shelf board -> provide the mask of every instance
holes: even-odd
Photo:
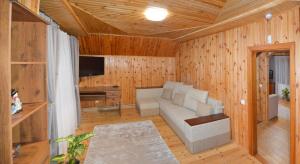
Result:
[[[25,6],[19,3],[20,2],[13,1],[12,4],[12,20],[18,22],[41,22],[47,24],[49,24],[49,22],[48,22],[42,18],[37,14],[29,9]]]
[[[14,127],[24,120],[29,117],[33,114],[41,109],[48,104],[46,103],[48,102],[42,102],[40,103],[35,103],[27,104],[23,104],[23,110],[20,112],[14,115],[12,115],[12,120],[11,125],[12,129]]]
[[[13,159],[13,163],[16,164],[25,164],[23,163],[30,164],[37,164],[48,163],[46,160],[49,158],[50,154],[49,145],[48,141],[43,141],[39,142],[33,143],[22,145],[21,144],[20,153],[17,157]]]
[[[45,62],[11,62],[11,64],[16,64],[14,65],[21,64],[21,65],[32,64],[33,65],[34,64],[38,64],[42,65],[43,64],[48,64]]]

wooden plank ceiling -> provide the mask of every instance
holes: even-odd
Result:
[[[105,34],[144,36],[163,37],[181,41],[193,38],[193,36],[200,36],[207,35],[213,32],[221,31],[223,28],[230,27],[252,20],[260,13],[260,17],[264,13],[270,11],[270,9],[288,2],[288,0],[41,0],[41,10],[51,17],[66,31],[77,36],[96,33]],[[169,16],[162,22],[153,22],[145,19],[143,12],[149,6],[155,6],[167,8],[169,12]],[[252,19],[246,19],[244,18],[252,16]]]
[[[57,22],[67,31],[77,35],[82,35],[86,33],[124,34],[132,35],[155,36],[163,35],[167,37],[177,31],[182,34],[192,31],[197,27],[206,27],[212,24],[218,16],[225,4],[225,0],[163,0],[85,0],[41,0],[41,10],[51,17]],[[145,19],[143,12],[149,6],[157,6],[167,8],[169,12],[169,16],[163,22],[153,22]]]

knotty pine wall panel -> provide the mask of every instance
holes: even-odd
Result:
[[[83,36],[78,38],[80,43],[80,53],[83,54],[106,55],[111,55],[134,56],[149,56],[170,57],[174,57],[176,52],[176,42],[169,39],[166,39],[154,37],[127,36],[109,35],[91,34],[93,35]]]
[[[225,113],[230,116],[231,122],[233,140],[246,147],[248,144],[248,105],[244,106],[240,104],[240,99],[247,99],[247,61],[248,47],[256,45],[262,45],[267,44],[266,39],[268,34],[272,34],[273,43],[277,43],[296,42],[296,81],[298,85],[300,81],[300,46],[299,7],[294,8],[275,16],[269,21],[262,19],[255,22],[211,35],[184,42],[180,43],[176,56],[177,61],[177,80],[192,84],[198,88],[208,90],[210,96],[219,99],[225,103]],[[296,142],[297,146],[296,154],[300,154],[300,90],[297,84],[296,99],[296,132]],[[297,160],[300,161],[299,156]]]
[[[121,92],[122,96],[121,98],[122,104],[135,104],[135,87],[145,87],[162,86],[166,80],[176,80],[175,56],[177,43],[168,39],[164,39],[152,37],[123,36],[113,35],[100,35],[96,34],[94,35],[90,35],[83,37],[79,37],[80,54],[85,55],[105,56],[105,75],[101,76],[85,77],[80,79],[80,87],[91,87],[107,85],[116,85],[121,86]],[[84,102],[82,103],[84,107],[93,106],[95,102]]]
[[[177,43],[169,39],[165,39],[150,37],[124,36],[112,35],[105,35],[96,34],[83,37],[79,37],[80,54],[85,55],[105,56],[105,75],[101,76],[87,77],[81,78],[80,87],[92,87],[106,85],[120,85],[122,90],[121,92],[122,96],[121,100],[123,104],[135,104],[135,87],[145,87],[162,86],[166,80],[175,80],[176,73],[175,58]],[[95,105],[92,103],[84,102],[83,105],[87,107]]]
[[[116,85],[121,86],[121,93],[122,95],[121,100],[122,104],[135,104],[135,87],[145,87],[162,86],[166,80],[175,80],[175,74],[176,76],[175,67],[175,57],[157,57],[135,56],[115,56],[105,55],[105,75],[100,76],[84,77],[80,79],[80,87],[93,87],[106,85],[109,86]],[[93,102],[89,103],[82,102],[85,107],[93,105]]]

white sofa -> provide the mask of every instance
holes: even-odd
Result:
[[[271,94],[270,96],[269,94],[269,98],[268,113],[268,118],[269,120],[278,116],[278,95],[276,94]]]
[[[230,122],[229,118],[227,118],[207,123],[192,126],[188,124],[185,120],[199,117],[196,112],[194,108],[195,104],[193,105],[195,99],[201,99],[205,100],[207,104],[210,104],[213,108],[210,114],[214,114],[223,113],[223,104],[215,99],[208,97],[208,92],[194,89],[191,87],[185,88],[182,90],[186,95],[182,106],[176,105],[170,100],[165,99],[161,97],[163,93],[163,89],[167,87],[165,84],[163,88],[139,89],[136,90],[136,102],[137,108],[142,116],[161,115],[170,126],[180,138],[191,153],[196,153],[212,148],[225,144],[230,142]],[[183,85],[182,83],[168,82],[166,83],[172,83],[174,91],[177,86]]]

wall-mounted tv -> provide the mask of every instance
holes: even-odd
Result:
[[[80,56],[79,61],[79,75],[80,77],[89,76],[104,75],[104,73],[105,61],[104,63],[105,58],[103,57],[96,57]]]

